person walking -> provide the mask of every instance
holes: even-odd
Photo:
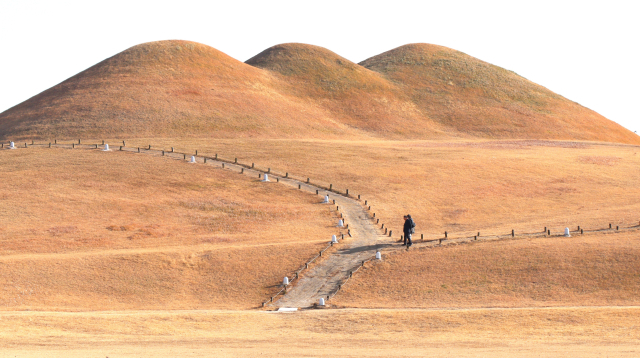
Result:
[[[403,228],[404,238],[404,244],[402,244],[408,246],[409,248],[412,244],[412,240],[411,236],[415,231],[415,224],[410,214],[403,217],[405,220]]]

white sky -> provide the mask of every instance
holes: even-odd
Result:
[[[423,42],[447,46],[513,71],[617,122],[631,130],[640,132],[640,111],[636,104],[640,97],[640,37],[639,2],[633,0],[625,1],[437,1],[215,1],[26,1],[0,0],[0,112],[13,106],[120,51],[143,42],[171,39],[196,41],[213,47],[243,62],[272,45],[289,42],[302,42],[325,47],[350,60],[356,62],[408,43]]]

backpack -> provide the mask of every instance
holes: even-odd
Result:
[[[412,220],[414,219],[410,219],[411,221],[410,226],[411,224],[410,233],[413,234],[415,233],[415,226],[416,226],[414,221]]]

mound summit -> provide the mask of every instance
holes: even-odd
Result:
[[[0,114],[0,137],[6,139],[98,138],[119,137],[193,137],[362,138],[418,139],[461,138],[590,140],[640,144],[638,136],[606,118],[514,73],[449,48],[426,44],[405,45],[356,64],[324,48],[303,44],[284,44],[271,47],[243,63],[211,47],[193,42],[172,40],[140,44],[113,56]]]

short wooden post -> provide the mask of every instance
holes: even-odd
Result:
[[[349,196],[349,189],[346,189],[346,196]]]
[[[298,185],[298,189],[301,189],[301,185],[299,183]]]
[[[207,161],[207,157],[204,157],[204,162],[206,165]]]
[[[316,195],[320,194],[319,193],[319,190],[316,189]]]
[[[515,232],[513,228],[512,231],[511,236],[514,237],[515,237]]]
[[[288,178],[288,172],[286,172],[285,177],[286,178]]]
[[[448,237],[448,233],[445,231],[444,235],[445,239]]]
[[[443,244],[442,243],[442,240],[444,239],[439,239],[439,245]]]
[[[577,229],[579,232],[581,229],[581,228],[579,225]]]
[[[424,239],[424,234],[421,234],[421,241],[425,240]]]
[[[379,217],[376,222],[376,224],[379,224]]]
[[[276,177],[276,182],[279,183],[279,179],[280,178]]]
[[[393,236],[392,235],[392,230],[390,230],[389,233],[389,237]]]
[[[364,205],[366,206],[368,202],[367,201],[366,199]]]
[[[149,145],[148,148],[148,150],[151,150],[151,145]]]
[[[376,217],[376,213],[373,213],[373,217],[375,218]]]
[[[270,174],[271,170],[271,168],[268,168],[268,174]]]
[[[98,147],[97,143],[96,145],[95,143],[95,149],[99,148]]]
[[[477,236],[474,236],[474,240],[477,240]]]
[[[121,146],[120,145],[119,150],[122,151],[123,146]]]
[[[54,144],[57,144],[57,139],[54,139]]]
[[[252,170],[255,166],[255,163],[252,163],[251,169],[252,167]]]
[[[322,256],[322,251],[320,251],[319,254],[319,256]]]
[[[335,204],[335,199],[333,199],[333,204]]]
[[[218,154],[216,152],[215,156],[215,160],[219,159],[218,158]]]
[[[222,167],[224,170],[225,166],[225,163],[222,163]]]
[[[330,186],[329,190],[332,190],[332,184],[330,184]]]
[[[385,228],[385,231],[384,233],[386,236],[388,228]]]
[[[307,183],[310,183],[310,178],[307,178]]]
[[[582,235],[583,235],[584,232],[583,229],[580,229],[581,236]]]
[[[344,240],[344,234],[341,234],[341,239]]]
[[[34,145],[34,141],[33,139],[31,145]]]
[[[140,149],[138,146],[137,151],[139,153],[140,153]]]
[[[550,236],[550,230],[551,229],[547,230],[547,235]]]
[[[174,151],[174,147],[171,147],[171,153],[175,152]]]
[[[123,146],[126,146],[125,141],[123,141]]]
[[[478,232],[477,236],[480,237],[480,232]]]
[[[362,199],[361,198],[360,193],[358,196],[358,200]]]
[[[616,231],[620,230],[619,229],[619,226],[616,226]]]
[[[51,142],[49,142],[49,148],[51,148]]]
[[[104,140],[102,140],[102,145],[104,145]]]
[[[236,163],[237,165],[238,160],[239,159],[235,158],[234,163]]]
[[[186,154],[183,154],[183,159],[186,160]]]
[[[371,206],[369,206],[368,208],[369,212],[371,210]]]
[[[381,227],[381,229],[384,229],[384,222]]]
[[[165,152],[163,149],[162,154],[162,156],[165,156]],[[206,162],[206,157],[205,159],[205,164]]]
[[[336,211],[339,211],[339,206],[336,206]],[[335,201],[334,199],[334,203],[335,205]]]
[[[78,140],[78,144],[81,144],[81,140],[79,138]]]
[[[76,148],[75,147],[75,143],[72,143],[72,149]],[[25,146],[26,148],[26,144],[25,142]]]
[[[609,227],[610,230],[612,228],[612,224],[610,222]]]
[[[198,153],[198,150],[195,150],[195,154],[197,157]]]
[[[305,269],[308,269],[308,263],[305,263]]]
[[[546,226],[545,228],[544,226],[544,231],[542,232],[547,232],[548,231]]]
[[[241,174],[245,173],[244,172],[244,168],[241,168]]]

